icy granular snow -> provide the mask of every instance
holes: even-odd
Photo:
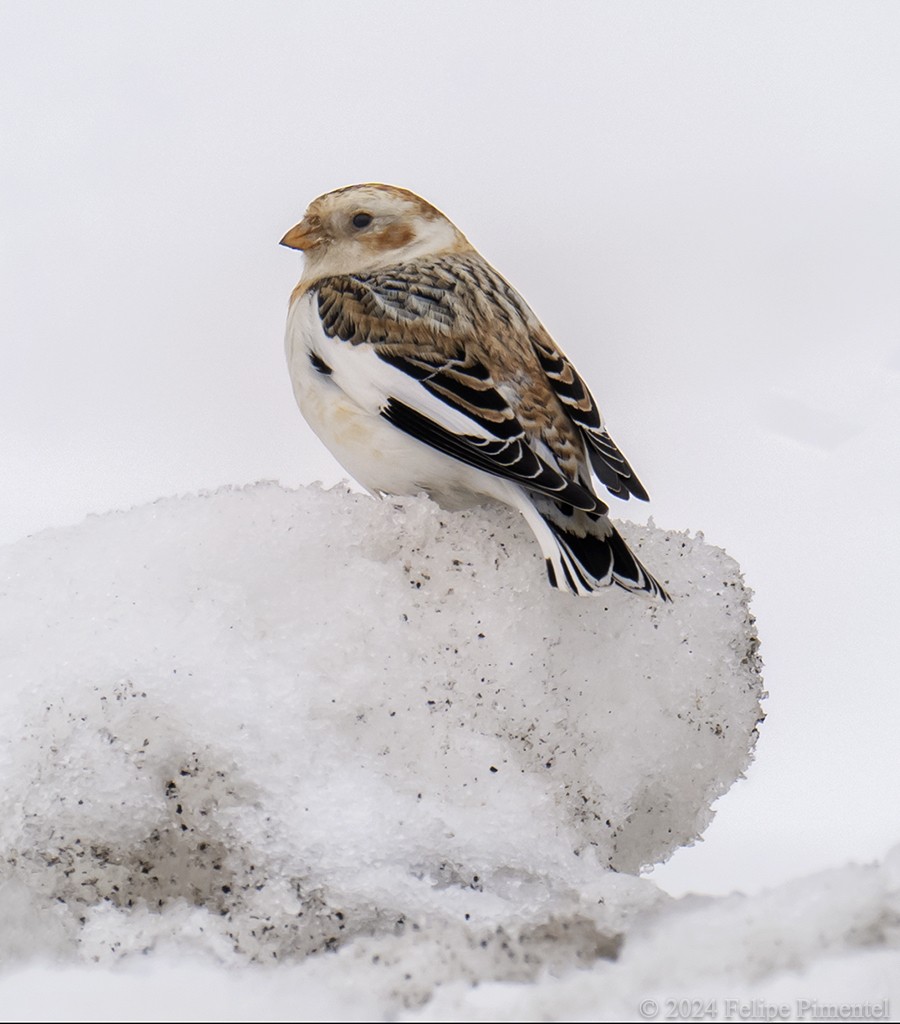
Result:
[[[580,599],[550,589],[537,547],[520,517],[494,506],[449,514],[424,498],[379,501],[338,488],[289,490],[267,484],[157,502],[30,538],[0,553],[4,743],[2,750],[4,863],[0,896],[8,924],[0,945],[13,958],[44,952],[105,963],[136,952],[190,950],[224,963],[293,962],[330,949],[376,973],[396,1004],[418,1005],[443,981],[524,980],[616,956],[631,922],[668,900],[638,872],[698,837],[711,819],[710,806],[746,769],[755,740],[762,693],[754,623],[737,563],[698,537],[623,524],[624,536],[675,597],[670,607],[613,588],[596,599]]]

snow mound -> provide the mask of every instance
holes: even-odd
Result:
[[[170,909],[159,914],[157,931],[168,930],[154,957],[132,958],[109,965],[50,967],[37,963],[0,976],[0,1001],[9,1020],[214,1020],[597,1021],[681,1020],[764,1021],[850,1019],[893,1020],[890,1010],[900,999],[900,845],[880,865],[848,866],[787,883],[760,895],[658,901],[652,906],[651,882],[608,873],[606,895],[620,907],[632,903],[627,936],[616,959],[575,957],[564,928],[555,928],[563,940],[557,947],[549,940],[554,928],[518,947],[499,929],[483,947],[457,929],[428,927],[355,938],[333,954],[283,962],[276,971],[252,965],[238,971],[179,955],[202,929],[200,910]],[[9,931],[52,940],[45,915],[42,936],[36,930],[37,915],[24,916],[25,903],[0,887],[0,919]],[[136,939],[149,915],[131,923]],[[222,942],[219,958],[238,959]],[[516,952],[526,952],[531,961],[517,961]]]
[[[542,977],[536,986],[494,981],[474,987],[460,982],[443,987],[428,1005],[402,1015],[401,1020],[460,1021],[557,1020],[704,1020],[747,1021],[898,1019],[889,1012],[900,996],[900,846],[896,846],[881,865],[849,865],[790,882],[752,897],[703,898],[694,896],[667,903],[634,924],[617,961],[599,960],[590,971],[572,970]]]
[[[654,886],[631,875],[697,838],[712,817],[710,806],[746,769],[756,737],[762,693],[754,623],[737,563],[701,538],[623,524],[624,536],[675,598],[670,608],[613,589],[598,599],[577,599],[548,587],[541,556],[520,517],[494,507],[449,514],[423,498],[379,502],[347,491],[265,485],[168,500],[38,535],[0,552],[0,663],[5,740],[1,749],[3,866],[0,880],[0,955],[22,958],[53,951],[104,961],[137,951],[191,948],[228,963],[291,961],[340,946],[376,971],[393,966],[403,1002],[415,1006],[441,981],[532,978],[545,967],[582,966],[615,956],[630,919],[665,900]]]

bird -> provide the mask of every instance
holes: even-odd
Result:
[[[648,494],[610,434],[587,386],[519,293],[478,252],[459,229],[436,207],[407,189],[379,182],[341,187],[316,198],[279,243],[304,253],[302,274],[290,297],[285,340],[286,355],[295,398],[306,421],[345,469],[374,496],[426,494],[448,510],[496,501],[520,511],[539,542],[551,586],[583,598],[603,592],[610,584],[668,603],[667,591],[642,564],[610,520],[595,481],[617,498],[648,500]]]

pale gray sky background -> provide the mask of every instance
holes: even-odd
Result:
[[[412,188],[443,209],[529,301],[590,383],[618,440],[652,494],[651,512],[662,527],[700,530],[740,560],[755,598],[771,699],[751,777],[724,798],[703,846],[683,851],[653,876],[674,891],[752,889],[820,867],[879,857],[900,838],[896,635],[898,382],[900,359],[900,5],[890,2],[497,2],[29,3],[0,4],[2,271],[0,409],[0,542],[163,495],[272,478],[291,484],[344,476],[295,409],[282,351],[283,315],[301,260],[276,242],[316,194],[356,181],[381,180]]]

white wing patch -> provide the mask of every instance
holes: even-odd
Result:
[[[326,335],[319,317],[315,293],[307,293],[296,302],[290,316],[298,321],[289,326],[289,336],[304,338],[308,351],[319,358],[330,370],[333,383],[363,409],[375,415],[383,413],[391,399],[399,401],[443,428],[454,433],[489,440],[497,440],[483,426],[460,410],[435,397],[411,376],[380,358],[374,347],[366,344],[352,344]]]

